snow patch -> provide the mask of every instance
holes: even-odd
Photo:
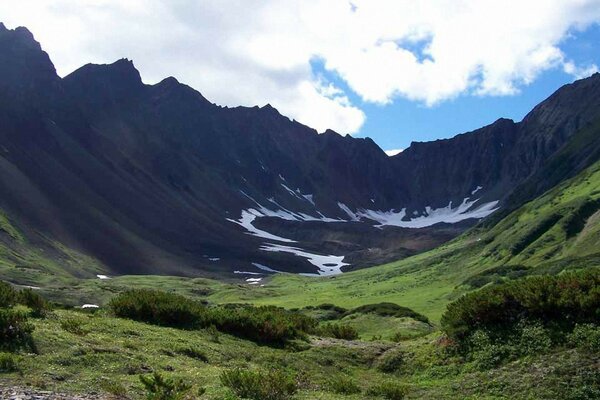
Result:
[[[350,208],[344,204],[340,202],[338,202],[338,207],[343,211],[350,217],[351,221],[359,221],[359,216],[350,210]]]
[[[421,228],[431,226],[438,223],[456,223],[464,220],[473,218],[478,219],[486,217],[498,209],[497,205],[499,201],[494,201],[483,204],[471,210],[478,200],[470,200],[466,197],[461,204],[457,207],[453,209],[451,201],[446,207],[435,209],[428,206],[425,208],[426,214],[409,220],[403,220],[406,216],[406,208],[397,212],[393,210],[389,211],[361,210],[357,211],[357,215],[362,218],[367,218],[379,222],[378,227],[389,225],[407,228]]]
[[[342,273],[341,268],[349,264],[343,262],[345,256],[323,255],[311,253],[300,248],[276,244],[269,243],[260,247],[261,250],[275,252],[283,252],[290,253],[303,258],[306,258],[308,262],[319,268],[318,276],[323,276],[336,275]],[[306,274],[310,276],[314,276],[317,274]]]
[[[302,194],[303,197],[314,206],[315,206],[315,203],[313,198],[313,194]]]
[[[80,307],[83,309],[95,309],[99,308],[99,306],[95,304],[84,304]]]
[[[245,228],[248,232],[247,233],[255,236],[260,237],[265,239],[291,243],[296,241],[278,236],[265,231],[253,226],[254,220],[259,216],[266,216],[257,210],[253,209],[249,209],[247,210],[242,210],[242,214],[240,220],[228,219],[226,220],[240,225]],[[279,217],[285,217],[285,215]]]
[[[261,264],[257,263],[252,263],[252,265],[261,270],[266,272],[275,273],[281,273],[281,272]]]
[[[109,276],[100,274],[97,274],[96,277],[102,280],[112,279]]]
[[[259,272],[255,272],[245,271],[236,270],[232,273],[236,274],[251,275],[261,275],[263,274]]]
[[[471,193],[471,195],[473,195],[482,189],[484,188],[481,186],[477,186]]]
[[[247,277],[246,282],[259,282],[264,278],[248,278]]]
[[[208,258],[209,261],[215,262],[220,261],[220,258],[216,257],[211,257],[213,258]]]

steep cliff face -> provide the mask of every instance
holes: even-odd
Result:
[[[600,109],[600,79],[597,75],[561,89],[518,123],[503,119],[481,129],[446,140],[413,144],[400,155],[389,157],[371,140],[354,138],[329,131],[321,134],[280,114],[273,106],[224,108],[212,104],[198,92],[170,77],[155,85],[145,85],[131,61],[124,59],[108,65],[86,65],[63,79],[58,77],[48,56],[25,28],[10,30],[1,25],[0,38],[0,205],[33,239],[59,242],[95,257],[115,273],[229,273],[235,270],[256,271],[266,267],[275,270],[327,274],[387,261],[429,249],[453,237],[496,210],[520,202],[513,190],[530,182],[528,191],[535,194],[572,173],[568,170],[547,181],[534,178],[548,169],[561,153],[579,161],[575,169],[585,167],[599,157],[594,151],[597,135],[590,132]]]

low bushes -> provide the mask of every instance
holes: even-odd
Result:
[[[349,315],[359,313],[366,314],[370,313],[385,317],[395,317],[399,318],[408,317],[426,323],[430,323],[427,317],[409,308],[398,305],[394,303],[384,302],[383,303],[369,304],[358,307],[346,312],[346,315]]]
[[[332,337],[337,339],[350,340],[356,340],[359,336],[357,330],[351,326],[338,323],[328,323],[321,326],[318,332],[321,336]]]
[[[38,317],[43,317],[50,309],[50,304],[37,293],[31,289],[16,290],[8,283],[0,281],[0,308],[11,308],[18,304],[26,306],[31,310],[31,316]]]
[[[404,364],[404,353],[398,348],[392,348],[379,357],[376,363],[376,368],[380,371],[386,373],[392,373],[398,371]]]
[[[14,350],[23,347],[33,349],[33,342],[31,334],[34,328],[32,324],[28,322],[27,313],[25,310],[13,309],[0,309],[0,349],[9,350]]]
[[[335,375],[328,380],[326,384],[326,389],[330,392],[338,394],[346,395],[350,395],[354,394],[361,393],[361,388],[354,379],[348,376],[344,375]]]
[[[579,348],[585,351],[598,351],[600,348],[600,326],[593,324],[577,324],[574,329],[572,333],[568,336],[568,343],[573,347]]]
[[[0,353],[0,372],[2,373],[6,373],[15,372],[19,370],[17,363],[15,360],[15,356],[9,353],[5,353],[4,352]]]
[[[158,325],[192,329],[205,326],[205,320],[206,316],[205,307],[199,303],[178,295],[155,290],[141,289],[136,289],[127,291],[115,297],[110,301],[109,306],[116,316]]]
[[[316,321],[299,313],[294,313],[278,307],[268,306],[255,307],[246,305],[231,305],[207,307],[183,296],[152,290],[131,290],[118,295],[110,301],[110,308],[116,316],[140,321],[153,324],[189,329],[211,328],[213,326],[219,331],[245,338],[262,343],[282,345],[291,340],[305,337],[306,333],[313,332],[316,326]]]
[[[552,325],[553,329],[570,331],[576,323],[587,323],[597,321],[600,316],[600,273],[598,269],[588,271],[569,272],[558,276],[536,276],[513,281],[493,287],[485,287],[478,291],[466,294],[449,305],[441,320],[442,328],[449,337],[461,343],[465,343],[476,330],[483,330],[501,336],[511,332],[521,321],[538,321],[545,327]]]
[[[286,371],[274,369],[272,370],[248,370],[239,368],[225,371],[220,375],[221,383],[232,390],[238,397],[246,399],[257,400],[287,400],[292,398],[298,390],[297,384],[294,376]]]
[[[408,393],[408,386],[398,383],[394,381],[384,381],[369,388],[368,395],[381,397],[387,400],[403,400]]]
[[[192,386],[186,383],[181,379],[172,379],[166,378],[155,372],[152,376],[146,376],[140,375],[140,380],[146,390],[146,398],[149,400],[181,400],[186,397]]]
[[[305,337],[307,333],[314,332],[317,322],[312,318],[277,307],[271,306],[256,307],[243,305],[219,306],[209,308],[207,326],[214,325],[218,330],[258,342],[276,344],[283,344],[288,341]]]

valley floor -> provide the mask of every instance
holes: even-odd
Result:
[[[179,377],[193,385],[192,394],[202,387],[207,391],[201,399],[232,399],[230,392],[220,382],[220,374],[225,370],[237,367],[246,369],[263,368],[285,368],[296,371],[300,390],[296,399],[381,399],[368,394],[371,387],[390,381],[399,382],[406,386],[408,399],[589,399],[584,390],[599,384],[600,354],[566,349],[557,349],[548,353],[518,360],[496,368],[481,371],[471,363],[439,356],[439,332],[397,343],[379,340],[364,340],[350,341],[314,338],[295,349],[282,349],[262,346],[224,334],[216,334],[207,330],[191,331],[154,326],[108,316],[102,311],[94,313],[75,311],[57,310],[44,319],[35,321],[34,337],[38,354],[21,353],[17,358],[18,371],[0,375],[0,393],[8,393],[14,385],[27,389],[18,389],[29,396],[15,398],[97,400],[113,398],[141,399],[145,396],[138,376],[157,371],[168,377]],[[401,349],[404,358],[395,371],[381,372],[379,366],[387,353]],[[332,384],[332,380],[349,381],[358,386],[360,393],[348,394],[336,393],[339,389]],[[70,398],[50,394],[55,393],[74,393]]]

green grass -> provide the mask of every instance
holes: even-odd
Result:
[[[385,373],[378,370],[379,360],[389,349],[399,345],[387,342],[355,342],[350,346],[339,340],[321,339],[304,345],[301,350],[271,348],[223,334],[218,344],[213,341],[210,332],[204,330],[194,331],[154,326],[129,320],[114,318],[101,311],[94,313],[59,310],[46,319],[35,320],[34,340],[37,346],[37,354],[23,352],[14,356],[15,371],[0,374],[0,384],[16,384],[71,393],[123,393],[135,400],[144,398],[144,391],[138,376],[157,372],[170,379],[181,379],[192,386],[191,394],[205,387],[206,393],[201,399],[227,399],[230,394],[219,378],[223,372],[238,368],[257,370],[278,369],[293,372],[300,388],[296,399],[378,399],[368,395],[370,389],[391,380],[408,387],[408,399],[432,398],[441,399],[471,398],[476,399],[551,399],[557,393],[565,393],[564,386],[575,385],[590,379],[598,360],[598,352],[558,349],[546,354],[532,357],[525,362],[521,360],[484,372],[477,371],[468,363],[441,356],[437,333],[400,343],[403,356],[401,368],[395,372]],[[356,384],[361,393],[345,395],[331,385],[331,378],[339,376]],[[83,334],[64,329],[64,321],[77,320]],[[182,348],[200,352],[204,357],[190,357]]]

